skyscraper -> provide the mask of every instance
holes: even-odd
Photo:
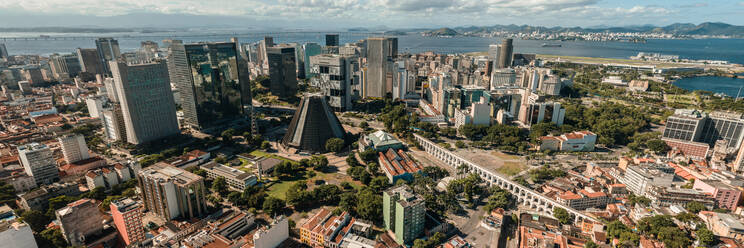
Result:
[[[121,55],[119,47],[118,41],[112,38],[99,38],[95,41],[96,45],[96,49],[98,54],[98,58],[103,67],[104,74],[111,75],[111,70],[110,66],[109,61],[114,61],[118,59]]]
[[[266,36],[263,40],[259,41],[258,50],[258,59],[257,63],[261,68],[264,75],[268,74],[268,67],[267,48],[275,46],[273,38],[274,37]]]
[[[397,54],[398,41],[397,38],[389,38],[378,37],[374,38],[369,38],[367,42],[367,59],[368,65],[366,85],[363,88],[363,97],[375,97],[382,98],[392,91],[393,67],[393,61]]]
[[[502,45],[501,43],[500,48],[498,56],[498,68],[506,68],[510,67],[512,63],[513,53],[513,39],[509,38],[503,40]]]
[[[49,65],[53,75],[57,79],[65,79],[75,77],[81,70],[81,66],[77,56],[73,54],[66,54],[64,55],[54,54],[50,56]]]
[[[141,170],[137,176],[140,189],[141,189],[141,198],[145,204],[146,209],[167,220],[178,218],[188,219],[198,217],[206,213],[206,202],[204,181],[202,177],[176,167],[161,162]]]
[[[297,91],[297,83],[295,51],[294,47],[288,46],[280,46],[282,45],[267,48],[267,57],[269,66],[270,84],[270,90],[272,94],[281,98],[287,98],[295,95]]]
[[[306,43],[302,45],[303,49],[303,55],[304,57],[303,62],[304,64],[302,68],[304,71],[304,78],[310,78],[314,76],[315,75],[311,72],[312,66],[310,62],[310,57],[317,55],[321,53],[321,46],[316,43]]]
[[[44,144],[34,143],[27,144],[17,147],[18,151],[18,155],[26,174],[33,177],[37,185],[50,184],[59,178],[58,168],[57,167],[50,148]]]
[[[250,109],[250,85],[246,77],[239,74],[244,71],[239,68],[239,60],[235,43],[228,42],[216,43],[203,43],[183,45],[175,40],[169,49],[169,69],[173,77],[171,81],[178,89],[181,96],[182,107],[184,114],[184,124],[197,129],[206,129],[218,126],[227,121],[232,120],[240,116],[248,116]]]
[[[78,48],[77,53],[79,64],[81,67],[81,71],[86,72],[93,74],[103,74],[104,70],[103,65],[99,59],[97,49]]]
[[[395,234],[395,240],[400,244],[409,244],[424,233],[425,217],[425,204],[423,199],[414,194],[408,185],[403,184],[399,186],[394,187],[383,192],[383,214],[385,229],[391,231]]]
[[[79,134],[69,134],[58,137],[58,141],[61,147],[64,157],[68,164],[83,160],[90,158],[90,154],[83,135]]]
[[[121,109],[120,104],[114,102],[110,107],[103,110],[100,116],[106,139],[110,142],[120,141],[127,142],[127,138],[123,115]]]
[[[115,86],[121,106],[128,142],[132,144],[140,144],[169,136],[180,132],[177,122],[175,104],[171,90],[166,61],[156,61],[152,63],[129,65],[121,61],[111,61],[109,65],[115,80]]]
[[[325,45],[328,46],[339,46],[339,34],[326,34],[325,37]]]
[[[0,43],[0,59],[5,59],[9,58],[9,55],[6,47],[4,43]]]
[[[112,201],[110,205],[111,215],[117,230],[127,246],[133,243],[144,241],[145,237],[142,218],[142,205],[139,203],[129,198],[124,198],[124,199]]]
[[[335,54],[320,54],[310,58],[312,66],[312,73],[319,75],[311,79],[311,85],[319,88],[328,101],[328,104],[336,110],[342,111],[351,110],[351,101],[352,83],[354,70],[358,68],[356,57],[350,56],[343,56]]]

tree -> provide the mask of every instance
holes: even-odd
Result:
[[[382,221],[382,196],[368,188],[364,188],[358,195],[358,199],[356,207],[356,211],[359,217],[363,219],[372,221],[378,223]]]
[[[599,245],[598,245],[592,241],[590,240],[585,243],[584,248],[599,248]]]
[[[444,242],[446,238],[446,235],[442,233],[438,232],[426,240],[420,239],[416,239],[414,242],[413,248],[433,248],[440,244]]]
[[[560,221],[561,224],[569,224],[571,221],[571,217],[569,213],[564,209],[559,207],[555,207],[553,210],[553,216]]]
[[[361,123],[360,121],[359,127],[365,130],[369,127],[368,123],[366,121],[362,121]]]
[[[383,176],[380,176],[373,178],[369,184],[370,188],[376,192],[380,192],[380,193],[385,189],[390,186],[389,182],[387,177]]]
[[[347,164],[351,167],[359,166],[361,165],[357,159],[355,155],[356,154],[352,152],[351,154],[350,152],[346,159]]]
[[[38,236],[39,240],[39,247],[45,247],[64,248],[68,247],[68,243],[64,238],[60,230],[61,229],[47,229],[40,232]]]
[[[366,163],[368,163],[376,161],[377,156],[378,152],[373,149],[367,149],[364,151],[359,153],[360,158]]]
[[[486,211],[491,211],[498,208],[505,209],[511,208],[515,203],[513,195],[509,192],[505,190],[498,187],[493,187],[491,190],[491,196],[489,197],[485,207]]]
[[[652,139],[654,140],[649,140],[646,145],[652,151],[658,154],[660,154],[666,152],[670,150],[670,147],[663,140],[659,139]]]
[[[22,220],[28,224],[33,231],[39,232],[45,229],[47,224],[52,220],[49,217],[40,211],[36,210],[27,210],[29,211],[24,211],[21,215]]]
[[[4,204],[8,204],[9,206],[14,207],[16,206],[15,202],[16,194],[15,190],[12,185],[7,184],[4,182],[0,182],[0,205]]]
[[[225,145],[231,145],[234,143],[233,140],[233,136],[237,135],[236,134],[236,130],[232,128],[226,130],[221,133],[222,140]]]
[[[701,211],[706,210],[706,208],[703,204],[699,202],[691,201],[686,204],[685,209],[691,212],[696,214],[700,212]]]
[[[337,138],[331,138],[326,141],[325,146],[326,150],[336,153],[340,152],[344,147],[345,143],[343,139]]]
[[[212,191],[217,192],[219,195],[224,196],[228,193],[228,186],[225,178],[221,176],[216,178],[215,178],[213,182],[212,183],[212,188],[211,186]]]
[[[423,173],[426,175],[436,181],[448,176],[449,176],[449,172],[446,170],[440,167],[434,166],[428,166],[423,168]]]
[[[355,215],[355,209],[357,202],[357,198],[355,193],[351,192],[346,192],[348,193],[343,193],[340,197],[339,206],[342,210],[346,211]]]
[[[455,145],[456,147],[461,149],[466,147],[466,145],[463,141],[459,140],[457,141],[456,141]]]
[[[715,236],[712,231],[704,227],[699,229],[695,232],[697,238],[701,245],[705,246],[706,247],[711,247],[715,244],[717,243],[716,237]]]
[[[262,141],[260,147],[261,149],[266,150],[270,149],[271,147],[271,145],[269,141]]]
[[[269,197],[264,200],[263,205],[263,209],[268,215],[273,216],[282,212],[285,206],[285,202],[283,200],[273,197]]]
[[[328,166],[329,162],[327,158],[325,156],[321,155],[313,155],[310,160],[310,164],[312,165],[313,169],[317,171],[322,170],[327,166]]]

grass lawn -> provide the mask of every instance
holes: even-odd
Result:
[[[248,154],[258,157],[267,157],[276,158],[284,161],[295,162],[297,162],[296,161],[277,155],[269,153],[259,150],[255,150],[251,152]]]
[[[503,160],[518,160],[521,158],[518,156],[506,154],[498,151],[494,151],[496,152],[492,152],[492,156],[493,155]]]
[[[496,171],[505,175],[512,176],[517,174],[527,169],[526,165],[520,162],[514,162],[506,161],[500,168],[496,169]]]
[[[269,184],[267,195],[285,200],[286,196],[286,193],[291,186],[296,182],[302,180],[307,180],[310,191],[313,188],[315,180],[323,180],[325,183],[338,185],[342,182],[348,182],[356,189],[360,189],[362,186],[361,182],[353,181],[349,176],[338,173],[327,173],[315,171],[315,175],[309,179],[307,173],[312,170],[309,170],[293,178],[285,178],[281,179],[274,177],[272,177],[273,182]]]

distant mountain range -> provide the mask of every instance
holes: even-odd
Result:
[[[650,25],[615,27],[604,27],[600,26],[587,28],[577,27],[546,27],[540,26],[518,25],[470,26],[465,27],[445,28],[432,30],[412,29],[398,30],[396,31],[419,32],[426,34],[435,35],[439,33],[448,33],[440,35],[452,35],[453,32],[461,34],[468,33],[488,33],[497,31],[518,32],[531,32],[535,31],[546,32],[572,32],[609,33],[637,32],[639,33],[661,33],[677,35],[702,35],[721,36],[744,37],[744,26],[739,26],[717,22],[707,22],[697,25],[690,23],[677,23],[661,27]]]

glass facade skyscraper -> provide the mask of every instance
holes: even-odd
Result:
[[[182,107],[184,112],[185,124],[198,129],[205,129],[219,125],[246,113],[246,109],[250,104],[250,86],[247,80],[241,80],[240,72],[247,73],[247,71],[241,69],[236,44],[229,42],[221,43],[203,43],[171,46],[169,54],[169,60],[178,61],[185,57],[185,63],[174,67],[186,66],[188,70],[181,68],[171,68],[175,69],[181,69],[190,76],[179,78],[174,81],[180,92],[182,99]]]

